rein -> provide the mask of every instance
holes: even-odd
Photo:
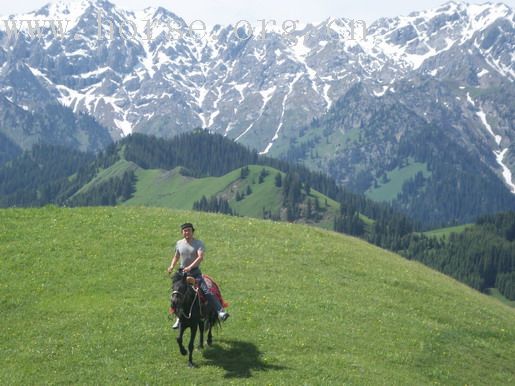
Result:
[[[198,297],[198,290],[197,290],[193,288],[193,289],[195,292],[195,297],[194,297],[190,307],[189,314],[187,317],[182,307],[181,306],[180,313],[182,317],[183,315],[186,319],[190,319],[192,314],[193,307]],[[174,295],[182,295],[180,296],[184,299],[185,294],[180,292],[181,291],[173,291],[172,293],[172,297]],[[200,300],[199,303],[199,311],[200,309]]]

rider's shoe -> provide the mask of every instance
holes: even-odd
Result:
[[[180,325],[179,318],[177,318],[173,326],[172,325],[172,329],[177,329],[179,326]]]
[[[226,321],[229,317],[230,316],[229,313],[226,312],[222,310],[218,314],[219,319],[222,321]]]

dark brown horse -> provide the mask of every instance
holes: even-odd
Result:
[[[177,272],[172,279],[172,286],[171,305],[180,322],[177,340],[181,354],[186,356],[189,352],[189,358],[188,365],[193,368],[192,356],[197,329],[200,331],[200,337],[199,348],[203,348],[204,334],[206,328],[208,332],[207,344],[212,345],[212,326],[219,322],[216,311],[200,301],[199,294],[200,289],[195,289],[195,279],[186,275],[181,272]],[[183,344],[183,337],[184,331],[189,328],[190,330],[190,339],[187,352]]]

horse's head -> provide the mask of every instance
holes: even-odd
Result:
[[[189,291],[191,283],[192,285],[191,279],[195,280],[182,272],[176,272],[172,278],[172,289],[171,304],[174,309],[177,310],[181,309],[182,305],[190,299],[191,295]]]

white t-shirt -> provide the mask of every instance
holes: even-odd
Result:
[[[198,256],[198,251],[205,251],[204,243],[200,240],[196,239],[191,240],[191,243],[189,243],[184,239],[180,239],[182,240],[177,241],[176,245],[175,250],[179,254],[180,258],[180,268],[184,268],[190,265]]]

